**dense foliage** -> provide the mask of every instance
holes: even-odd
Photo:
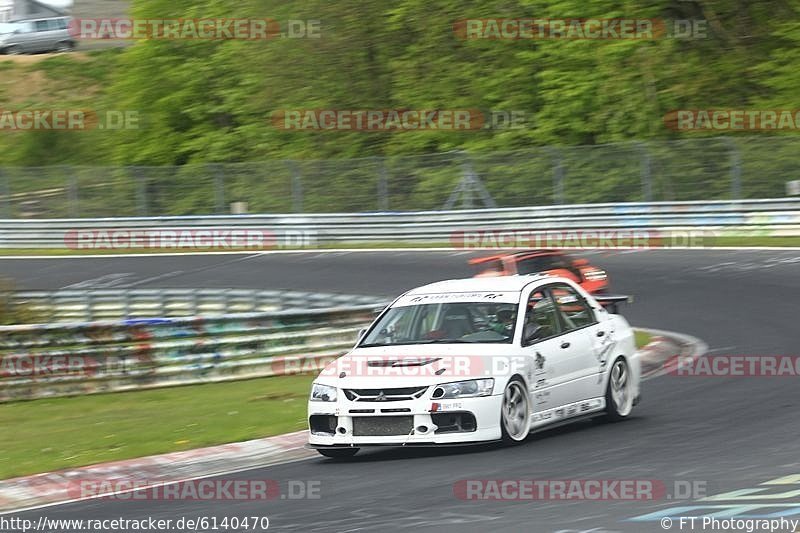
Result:
[[[507,150],[545,144],[596,144],[631,139],[673,138],[686,135],[666,129],[663,114],[675,108],[715,108],[797,107],[800,79],[800,30],[798,4],[788,0],[747,1],[743,0],[652,0],[648,1],[578,0],[402,0],[395,2],[360,0],[288,2],[269,0],[137,0],[132,9],[135,17],[269,17],[279,20],[320,19],[320,39],[279,39],[267,41],[141,41],[119,53],[104,53],[89,62],[58,58],[45,72],[74,84],[95,84],[98,94],[91,94],[91,102],[106,109],[136,109],[142,114],[142,128],[124,132],[14,134],[1,140],[9,150],[4,162],[31,165],[62,162],[95,164],[99,162],[155,165],[290,158],[331,158],[437,152],[460,148],[478,151]],[[279,131],[268,120],[273,111],[288,108],[380,109],[391,108],[474,108],[525,112],[527,128],[476,132],[318,133]],[[463,40],[454,35],[453,22],[464,18],[529,16],[545,18],[596,17],[707,19],[707,38],[639,40]]]

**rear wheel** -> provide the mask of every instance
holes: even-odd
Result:
[[[616,359],[611,369],[606,392],[606,416],[608,420],[615,421],[619,421],[628,417],[631,413],[634,401],[632,393],[632,383],[630,373],[630,369],[625,359],[621,357]]]
[[[74,49],[74,45],[72,42],[68,41],[65,41],[58,43],[56,50],[57,52],[62,53],[70,52]]]
[[[523,442],[528,435],[529,431],[529,405],[528,396],[523,381],[519,378],[513,378],[507,385],[503,395],[501,411],[501,428],[502,440],[504,443],[513,445]]]
[[[4,53],[7,55],[17,55],[21,54],[21,50],[18,47],[14,46],[9,46],[9,47],[5,49]]]
[[[333,458],[347,458],[355,456],[358,452],[359,448],[347,447],[349,448],[318,448],[317,452],[326,457]]]

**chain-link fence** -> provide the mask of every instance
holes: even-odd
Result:
[[[639,201],[669,201],[785,197],[787,182],[800,179],[800,137],[696,138],[676,141],[642,142],[566,147],[539,147],[503,153],[452,152],[417,156],[378,157],[346,160],[301,160],[157,167],[0,167],[0,218],[58,218],[224,214],[233,213],[311,213],[427,210],[431,209]]]

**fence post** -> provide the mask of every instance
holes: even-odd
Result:
[[[79,208],[78,185],[73,167],[64,164],[61,168],[65,175],[68,208],[67,211],[71,218],[78,218]]]
[[[553,200],[554,204],[565,204],[564,191],[564,179],[563,160],[560,150],[550,147],[547,149],[553,155]]]
[[[644,142],[637,142],[636,145],[642,155],[641,164],[641,175],[643,200],[646,202],[653,202],[652,194],[653,192],[652,184],[651,161],[649,152],[647,149],[647,144]]]
[[[723,137],[724,141],[728,146],[730,150],[731,164],[731,197],[733,200],[737,200],[741,199],[741,157],[737,144],[729,137]]]
[[[2,198],[2,202],[0,204],[2,218],[8,219],[12,219],[12,212],[10,178],[8,174],[4,170],[4,168],[0,167],[0,198]]]
[[[136,182],[137,192],[137,201],[139,216],[145,217],[148,216],[147,185],[146,179],[142,172],[142,168],[137,166],[132,167],[126,167],[133,177]]]
[[[291,180],[291,188],[293,212],[298,213],[303,213],[303,198],[302,175],[296,162],[291,160],[285,162],[290,171],[292,177]]]
[[[225,183],[225,178],[224,165],[217,163],[209,164],[209,169],[213,175],[215,197],[216,211],[217,214],[226,214]]]
[[[385,163],[385,159],[380,157],[375,157],[376,164],[378,165],[378,185],[377,189],[378,197],[378,211],[388,211],[389,207],[388,181]]]

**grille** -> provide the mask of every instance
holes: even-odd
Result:
[[[394,436],[407,435],[411,432],[413,425],[413,416],[374,416],[370,417],[353,417],[353,436]]]
[[[405,388],[367,389],[344,389],[345,396],[351,401],[365,402],[388,401],[402,401],[418,399],[427,391],[428,387],[407,387]]]

